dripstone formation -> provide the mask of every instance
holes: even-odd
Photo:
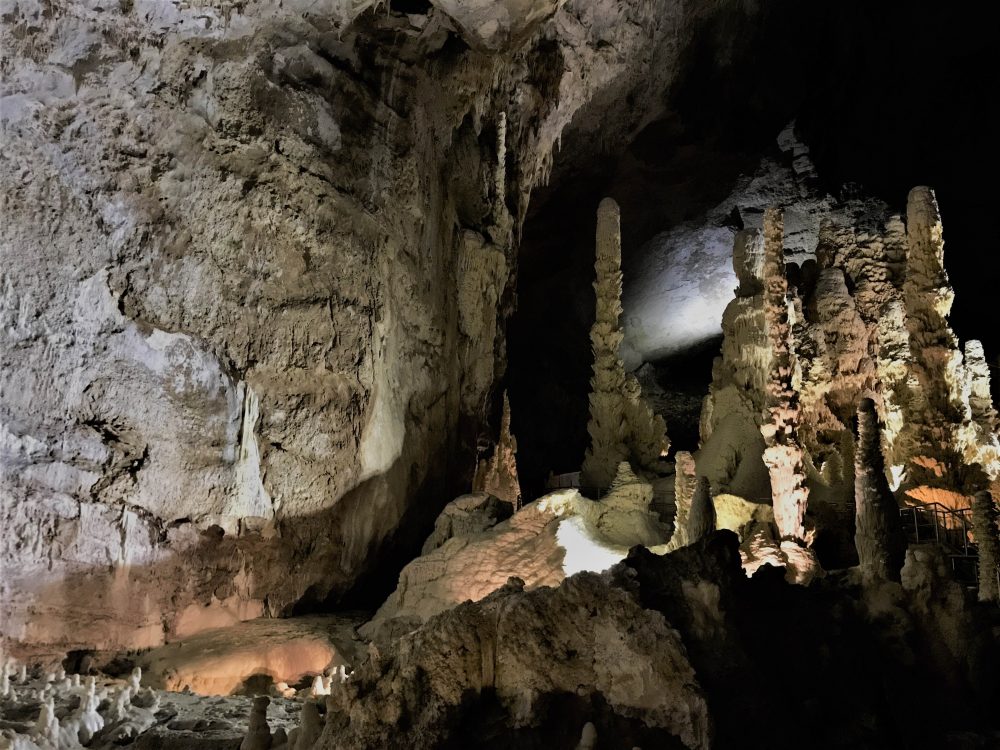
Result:
[[[858,410],[858,437],[855,452],[855,542],[862,572],[889,580],[898,580],[904,561],[906,542],[902,530],[898,506],[887,481],[881,449],[880,432],[874,401],[864,397]]]
[[[765,84],[773,44],[809,14],[813,38],[837,4],[695,0],[250,0],[220,3],[8,1],[0,21],[0,750],[466,748],[958,748],[999,747],[1000,444],[987,349],[954,333],[940,209],[930,187],[914,187],[900,216],[856,186],[829,196],[793,121],[767,146],[773,125],[807,113],[814,88],[785,103]],[[535,267],[563,294],[552,307],[578,317],[579,351],[548,340],[564,366],[511,347]],[[657,358],[721,335],[706,390],[668,391]],[[578,421],[522,419],[524,394],[568,402]],[[533,246],[543,214],[562,212],[575,229]],[[698,428],[673,456],[661,410]],[[747,109],[736,138],[718,113]],[[593,319],[590,310],[588,267],[595,204]],[[569,447],[533,451],[542,430]],[[623,299],[623,246],[634,291]],[[632,274],[632,250],[655,273]],[[551,493],[535,495],[535,480],[549,472]],[[768,52],[747,74],[748,47]]]
[[[591,380],[589,432],[591,443],[584,460],[582,476],[586,486],[604,489],[613,481],[619,462],[628,461],[643,469],[655,470],[660,459],[669,448],[663,417],[655,415],[641,397],[641,390],[634,376],[626,372],[619,351],[623,336],[620,326],[622,285],[620,211],[613,199],[603,199],[598,209],[596,243],[595,279],[596,313],[590,336],[594,355],[593,372]]]

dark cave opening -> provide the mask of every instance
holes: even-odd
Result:
[[[997,365],[1000,334],[982,323],[995,280],[982,249],[994,246],[994,231],[982,217],[990,215],[991,139],[996,118],[991,97],[983,95],[994,55],[989,23],[970,28],[966,15],[954,7],[916,7],[901,15],[890,7],[854,2],[831,7],[768,9],[753,28],[741,28],[742,42],[732,46],[732,31],[745,21],[738,12],[718,13],[698,33],[672,89],[662,93],[662,109],[639,132],[624,135],[617,148],[595,150],[592,131],[621,101],[584,108],[564,134],[563,148],[555,157],[551,182],[534,193],[520,247],[516,312],[508,322],[509,388],[522,487],[528,500],[543,494],[547,475],[578,470],[589,440],[586,430],[591,357],[588,333],[594,316],[593,275],[595,212],[601,197],[612,196],[621,206],[624,278],[641,273],[649,238],[684,223],[704,220],[705,214],[765,157],[775,155],[775,138],[785,124],[795,119],[798,134],[810,149],[822,189],[837,199],[844,186],[881,199],[897,211],[904,211],[908,190],[921,183],[936,189],[945,225],[946,263],[956,295],[951,321],[960,339],[982,339],[990,365]],[[654,363],[656,384],[671,397],[660,403],[674,448],[697,449],[697,418],[693,403],[707,391],[716,343],[706,341]]]

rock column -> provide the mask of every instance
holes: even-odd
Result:
[[[879,424],[874,402],[869,398],[863,398],[858,410],[858,437],[855,455],[855,503],[856,519],[855,542],[862,570],[867,574],[890,580],[899,581],[905,555],[906,546],[897,503],[888,485],[881,448]]]
[[[783,244],[783,221],[780,209],[768,208],[764,217],[764,262],[763,271],[765,318],[768,340],[772,355],[766,394],[766,409],[761,431],[767,445],[762,458],[769,469],[775,520],[781,537],[803,542],[805,538],[804,519],[808,496],[803,467],[803,452],[796,434],[800,418],[799,398],[792,381],[794,363],[787,300],[788,285],[785,270]]]
[[[1000,562],[1000,533],[997,526],[997,510],[990,492],[981,490],[974,497],[972,505],[973,515],[973,528],[979,556],[979,590],[978,595],[980,601],[998,601],[1000,594],[998,588],[997,567]]]
[[[590,487],[607,488],[613,480],[619,463],[631,459],[641,468],[654,469],[660,457],[669,448],[663,419],[653,413],[641,399],[639,386],[634,377],[626,374],[618,351],[624,335],[619,325],[622,290],[620,212],[617,203],[606,197],[598,207],[596,239],[595,280],[594,285],[596,300],[595,321],[590,333],[594,359],[590,399],[590,420],[587,427],[592,441],[582,467],[584,483]]]

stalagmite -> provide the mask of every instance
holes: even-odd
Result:
[[[688,520],[693,498],[699,484],[694,457],[689,451],[678,451],[675,455],[675,507],[674,530],[669,545],[671,550],[688,545]]]
[[[766,328],[773,356],[767,389],[766,416],[761,428],[767,446],[763,458],[770,474],[775,521],[782,537],[801,541],[805,539],[804,519],[808,495],[803,468],[803,451],[798,441],[797,430],[800,415],[799,398],[792,382],[794,356],[786,296],[788,291],[783,250],[783,222],[780,210],[770,208],[764,214],[764,295]]]
[[[307,701],[303,704],[300,716],[300,725],[291,750],[312,750],[322,732],[322,725],[318,709],[318,704],[314,701]]]
[[[50,696],[42,703],[39,716],[35,726],[35,736],[58,749],[60,742],[60,727],[58,719],[55,714],[54,699]]]
[[[272,743],[272,739],[267,719],[267,708],[270,702],[269,698],[265,696],[259,696],[254,698],[249,720],[248,733],[239,746],[239,750],[270,750]]]
[[[587,722],[583,727],[581,732],[581,736],[577,746],[576,750],[596,750],[598,737],[595,725],[591,722]]]
[[[958,430],[971,420],[971,410],[963,393],[962,358],[957,339],[947,321],[955,297],[943,264],[944,244],[940,213],[934,192],[926,187],[915,187],[909,194],[907,206],[907,264],[903,290],[912,359],[911,366],[921,389],[922,407],[914,417],[917,428],[915,455],[909,471],[911,475],[910,484],[957,489],[963,485]]]
[[[313,680],[311,691],[313,696],[324,696],[330,694],[329,688],[322,675],[316,675]]]
[[[591,440],[583,465],[583,477],[586,485],[604,489],[613,481],[619,462],[631,460],[642,469],[654,470],[660,458],[669,448],[665,424],[642,400],[639,386],[633,375],[625,373],[619,350],[623,335],[620,327],[622,279],[621,260],[620,210],[615,200],[606,197],[598,208],[594,289],[596,297],[595,321],[591,329],[591,340],[594,358],[591,382],[589,432]]]
[[[692,499],[690,513],[687,524],[687,539],[689,544],[696,542],[716,530],[716,513],[711,493],[709,481],[706,477],[698,477],[697,486]]]
[[[855,542],[861,568],[865,573],[881,578],[898,581],[905,557],[906,541],[902,531],[898,507],[887,482],[881,448],[878,420],[874,402],[869,398],[863,398],[858,410],[858,436],[855,457],[855,505],[856,519]]]
[[[10,674],[12,670],[12,662],[8,659],[4,659],[2,665],[0,668],[0,698],[7,698],[10,694],[11,689],[10,680]]]
[[[497,444],[491,457],[480,461],[473,483],[473,492],[485,492],[511,504],[515,511],[521,509],[522,499],[516,464],[517,442],[511,431],[511,419],[508,395],[504,391],[500,432]]]
[[[1000,601],[1000,583],[998,583],[998,565],[1000,565],[1000,532],[997,525],[998,513],[991,492],[981,491],[974,495],[972,504],[973,516],[973,529],[978,550],[979,586],[978,597],[980,601]]]

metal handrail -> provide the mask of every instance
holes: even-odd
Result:
[[[914,542],[932,541],[929,535],[921,539],[921,522],[926,530],[929,525],[933,530],[933,541],[943,546],[948,546],[966,556],[977,554],[976,545],[970,541],[971,517],[971,509],[953,509],[936,502],[900,508],[900,516],[905,519],[908,517],[912,518]]]

